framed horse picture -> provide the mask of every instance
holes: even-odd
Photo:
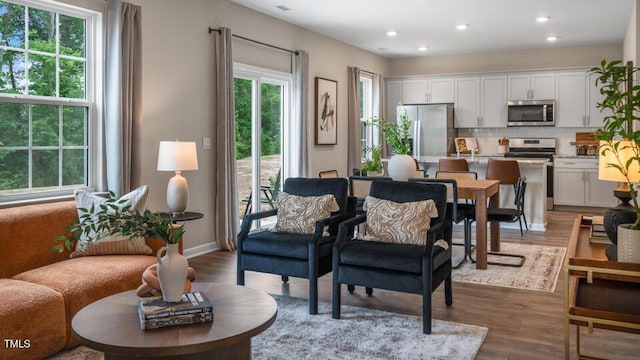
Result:
[[[319,77],[315,77],[315,145],[337,145],[337,81]]]

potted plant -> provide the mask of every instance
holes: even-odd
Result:
[[[633,128],[638,126],[640,110],[640,86],[633,85],[633,78],[639,69],[633,66],[631,62],[624,64],[619,60],[608,62],[604,59],[598,67],[591,68],[590,72],[598,75],[595,83],[601,85],[600,93],[605,97],[597,106],[600,110],[610,112],[605,118],[602,127],[596,130],[596,138],[600,141],[599,152],[599,158],[601,163],[600,178],[622,182],[624,186],[615,190],[614,194],[623,201],[622,205],[615,209],[608,209],[605,213],[605,227],[611,240],[618,245],[618,260],[640,262],[640,206],[636,184],[640,179],[640,149],[638,145],[640,141],[640,131]],[[638,240],[630,240],[629,236],[635,236]],[[624,222],[630,222],[630,224],[622,224],[622,218]],[[630,201],[630,205],[625,202]]]
[[[383,176],[382,162],[381,160],[382,146],[369,146],[364,149],[365,153],[371,153],[371,159],[367,159],[364,165],[361,170],[362,175],[371,176]]]
[[[164,241],[168,246],[159,249],[156,255],[158,259],[157,271],[164,300],[173,302],[181,300],[188,268],[188,262],[179,252],[179,245],[184,233],[183,225],[173,224],[172,219],[165,218],[148,210],[141,213],[127,205],[123,206],[124,200],[117,200],[114,193],[110,191],[110,197],[98,206],[93,205],[89,208],[78,208],[80,215],[74,224],[68,227],[70,235],[62,235],[55,239],[60,243],[53,247],[52,251],[62,252],[66,249],[71,250],[82,234],[92,241],[97,241],[108,236],[118,235],[133,238],[158,238]],[[161,256],[165,250],[165,255]]]
[[[399,115],[399,123],[394,123],[379,117],[373,117],[368,121],[368,125],[375,126],[382,132],[384,139],[391,147],[394,154],[388,161],[388,174],[395,180],[405,181],[415,173],[416,167],[414,159],[409,155],[411,148],[411,143],[410,128],[412,124],[405,111]]]

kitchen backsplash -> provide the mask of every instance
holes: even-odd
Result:
[[[582,132],[595,131],[596,128],[568,128],[546,127],[512,127],[510,128],[490,128],[472,129],[466,128],[462,129],[458,129],[458,137],[475,137],[477,141],[479,154],[494,154],[498,153],[498,140],[504,137],[509,138],[543,137],[548,138],[556,138],[556,153],[559,155],[576,155],[576,146],[569,144],[575,141],[576,132]]]

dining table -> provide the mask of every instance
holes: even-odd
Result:
[[[487,269],[487,234],[487,224],[488,220],[487,213],[487,200],[489,200],[489,207],[498,207],[500,203],[499,189],[500,182],[497,180],[475,179],[457,179],[458,199],[469,199],[475,201],[476,235],[476,269]],[[500,224],[496,221],[492,221],[490,225],[490,240],[491,252],[500,252]]]

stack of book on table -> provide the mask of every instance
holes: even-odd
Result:
[[[199,292],[191,292],[183,295],[180,302],[170,302],[164,301],[162,297],[144,298],[140,300],[138,310],[141,328],[144,330],[187,324],[208,323],[213,321],[214,317],[212,305],[205,295]]]
[[[605,230],[603,223],[603,216],[592,216],[590,217],[583,217],[583,221],[590,221],[590,237],[589,239],[590,243],[601,244],[612,244]]]

